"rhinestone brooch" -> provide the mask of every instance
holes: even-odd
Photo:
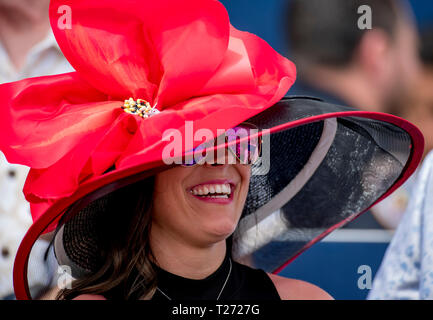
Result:
[[[137,115],[143,118],[148,118],[153,115],[156,114],[160,113],[160,111],[154,107],[151,106],[146,100],[140,99],[134,100],[133,98],[129,98],[129,100],[125,100],[124,104],[121,108],[126,112],[128,113]]]

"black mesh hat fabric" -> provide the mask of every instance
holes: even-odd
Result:
[[[103,214],[106,210],[109,202],[106,196],[94,201],[80,211],[69,221],[63,224],[61,232],[61,243],[56,248],[57,259],[60,260],[67,258],[70,260],[62,261],[62,264],[74,265],[73,274],[77,278],[84,274],[96,269],[102,264],[98,254],[101,249],[100,237],[98,233],[98,227],[104,219]],[[59,251],[63,249],[63,253]]]
[[[272,107],[247,121],[262,129],[269,129],[296,120],[312,118],[308,123],[292,128],[271,133],[263,140],[268,142],[270,157],[264,173],[260,171],[264,167],[253,168],[249,192],[241,219],[233,237],[233,257],[241,262],[268,271],[273,271],[295,256],[333,226],[349,221],[365,210],[390,189],[402,173],[411,153],[411,139],[409,134],[401,128],[386,122],[353,116],[333,118],[317,121],[312,117],[337,112],[354,111],[349,108],[328,104],[316,99],[295,97],[284,99]],[[71,214],[56,237],[57,242],[63,244],[63,249],[55,249],[59,261],[58,250],[66,253],[77,269],[73,274],[78,275],[96,270],[101,263],[98,259],[98,230],[102,225],[104,207],[109,205],[110,193],[82,210]],[[58,264],[65,264],[64,259]]]
[[[88,195],[90,199],[96,199],[91,201],[85,197],[81,201],[88,204],[83,206],[79,201],[66,211],[58,225],[54,239],[54,254],[59,265],[69,267],[71,275],[76,279],[94,272],[104,264],[106,256],[110,254],[110,246],[128,246],[128,239],[119,239],[115,236],[119,233],[123,235],[127,234],[133,224],[141,220],[134,220],[134,215],[137,210],[145,211],[148,209],[151,192],[150,188],[153,184],[153,176],[149,176],[127,185],[127,187],[113,188],[108,185],[109,192],[104,191],[101,196]]]
[[[411,150],[411,138],[405,131],[391,124],[375,120],[353,117],[335,118],[336,124],[335,136],[324,157],[310,178],[294,196],[288,197],[286,202],[280,204],[279,209],[258,217],[253,215],[267,201],[277,196],[291,181],[302,168],[298,162],[301,158],[304,165],[319,137],[319,128],[323,121],[276,133],[271,136],[271,158],[269,175],[254,177],[251,184],[248,205],[245,209],[243,217],[235,234],[235,255],[243,262],[269,271],[273,271],[298,254],[309,245],[312,240],[318,237],[337,224],[348,222],[364,211],[389,190],[400,176],[409,158]],[[335,106],[310,100],[308,104],[304,105],[304,98],[282,101],[279,106],[292,120],[328,112],[335,112]],[[274,146],[280,146],[286,140],[292,139],[295,132],[301,140],[288,151]],[[257,116],[257,124],[264,123],[263,118],[270,119],[267,114]],[[309,127],[312,134],[302,137],[303,130]],[[303,157],[296,156],[300,149],[308,154]],[[262,194],[262,190],[266,190],[266,200]],[[346,107],[339,110],[351,110]],[[252,182],[258,178],[259,183]],[[254,223],[244,223],[249,220]],[[280,124],[275,120],[274,125]]]
[[[276,161],[271,157],[269,171],[267,175],[252,175],[247,199],[243,214],[246,215],[253,213],[260,207],[268,201],[283,188],[287,185],[287,181],[291,181],[304,166],[317,144],[321,135],[323,126],[323,122],[317,122],[287,130],[282,133],[273,135],[270,140],[270,151],[279,150],[278,152],[286,155],[284,159],[276,159]]]

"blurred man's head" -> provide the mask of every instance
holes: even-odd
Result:
[[[418,72],[418,42],[416,30],[409,7],[399,0],[293,0],[289,12],[289,32],[293,57],[298,66],[299,73],[308,79],[319,68],[340,72],[349,72],[370,85],[380,98],[383,111],[394,113],[398,109],[402,96],[406,95],[409,86],[415,79]],[[358,23],[363,14],[358,12],[358,8],[365,5],[370,6],[372,15],[372,29],[360,29]]]
[[[422,132],[425,138],[425,148],[424,157],[429,151],[433,150],[433,24],[422,32],[421,39],[421,51],[422,69],[421,76],[413,83],[412,90],[412,95],[410,100],[398,115],[408,120],[416,125]]]

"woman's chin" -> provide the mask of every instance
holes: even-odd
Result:
[[[230,236],[235,230],[236,228],[236,224],[232,221],[228,222],[224,222],[222,221],[218,223],[215,221],[214,222],[211,226],[207,226],[207,228],[203,229],[208,231],[206,232],[212,240],[212,242],[216,242],[224,240]]]

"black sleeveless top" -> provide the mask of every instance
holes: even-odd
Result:
[[[154,265],[157,272],[157,282],[159,290],[157,290],[152,298],[155,301],[169,301],[168,297],[174,300],[216,300],[219,294],[221,293],[219,300],[280,300],[280,297],[272,281],[264,270],[251,268],[233,261],[227,255],[222,264],[213,274],[204,279],[198,280],[185,278],[168,272]],[[233,266],[229,276],[230,264]],[[227,278],[225,286],[224,285]]]

